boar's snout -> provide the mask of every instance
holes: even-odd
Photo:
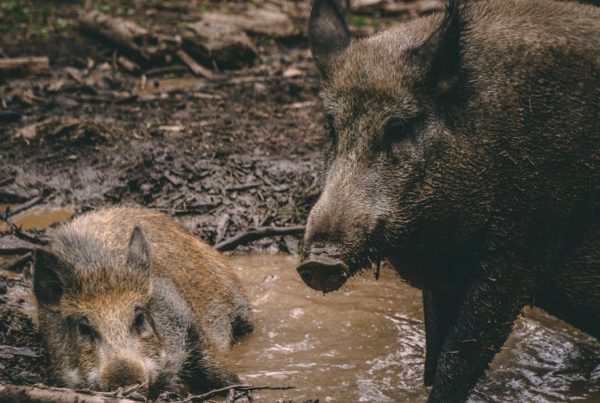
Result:
[[[124,359],[116,359],[107,365],[101,373],[100,384],[100,388],[105,391],[110,391],[118,389],[120,387],[125,387],[138,384],[142,384],[146,382],[146,374],[141,364]]]
[[[348,277],[348,270],[347,265],[340,261],[334,260],[326,262],[318,260],[310,260],[303,263],[296,269],[305,283],[312,288],[319,291],[328,292],[337,290],[345,283]]]
[[[349,268],[337,255],[331,248],[319,247],[312,245],[304,252],[306,259],[298,266],[297,270],[304,282],[313,289],[325,292],[333,291],[338,289],[345,283],[349,276]]]

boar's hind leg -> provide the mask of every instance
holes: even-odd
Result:
[[[546,310],[553,315],[575,326],[600,340],[600,225],[596,224],[594,231],[566,258],[564,266],[557,272],[552,280],[547,282],[547,287],[539,292],[535,301],[536,305]]]
[[[423,296],[426,342],[426,350],[424,376],[424,382],[426,386],[432,386],[434,381],[439,355],[449,327],[455,320],[460,295],[458,291],[423,289]]]
[[[482,375],[494,356],[505,342],[512,328],[513,323],[525,304],[529,301],[528,282],[516,277],[515,273],[523,273],[523,270],[500,270],[490,273],[487,266],[482,266],[482,275],[467,286],[454,322],[449,328],[439,356],[433,387],[428,402],[462,402],[466,400],[471,390]]]

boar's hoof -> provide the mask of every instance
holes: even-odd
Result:
[[[297,268],[297,270],[304,282],[313,289],[325,292],[335,291],[341,287],[348,279],[348,266],[341,261],[337,260],[312,259],[304,262]]]

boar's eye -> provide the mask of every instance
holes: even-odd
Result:
[[[385,124],[384,129],[384,142],[387,144],[391,142],[395,142],[400,141],[406,138],[410,135],[409,129],[405,123],[399,119],[391,119]]]
[[[92,327],[90,326],[88,322],[84,320],[79,323],[78,328],[79,335],[85,340],[90,342],[95,340],[96,338],[96,333]]]

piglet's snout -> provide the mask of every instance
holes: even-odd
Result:
[[[109,391],[115,390],[121,387],[125,387],[138,384],[142,384],[146,382],[146,374],[142,364],[131,360],[121,359],[115,359],[108,364],[101,372],[100,386],[102,390]]]

